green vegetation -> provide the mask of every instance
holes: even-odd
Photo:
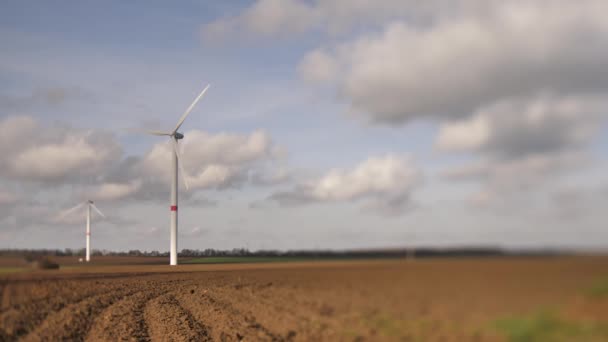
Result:
[[[379,313],[370,318],[369,323],[381,334],[388,337],[395,337],[399,336],[402,331],[404,327],[404,322],[396,319],[390,315],[385,313]]]
[[[27,270],[26,268],[18,267],[0,267],[0,274],[4,274],[20,272]]]
[[[608,325],[594,322],[574,322],[563,320],[553,313],[549,311],[542,311],[531,315],[522,317],[516,316],[501,319],[495,322],[496,327],[507,336],[508,340],[514,342],[522,342],[553,341],[557,342],[564,341],[605,341],[608,336]]]
[[[596,298],[604,298],[608,297],[608,277],[604,277],[592,285],[586,292],[586,293],[589,297]]]
[[[282,257],[276,256],[278,257],[208,257],[196,258],[184,261],[183,264],[215,264],[238,263],[260,263],[283,262],[308,261],[319,260],[315,258],[297,257]]]
[[[377,257],[371,257],[367,258],[351,256],[300,256],[278,255],[276,256],[220,256],[198,257],[181,261],[179,262],[183,264],[215,264],[238,263],[266,263],[289,262],[302,262],[325,261],[350,261],[371,260],[384,259]]]

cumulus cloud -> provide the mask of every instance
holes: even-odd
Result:
[[[380,157],[371,157],[350,170],[336,169],[330,170],[325,176],[298,185],[291,190],[272,194],[269,199],[277,202],[282,205],[295,205],[313,202],[321,202],[344,201],[353,202],[362,200],[367,201],[367,207],[380,211],[396,213],[405,210],[411,203],[410,198],[412,190],[421,182],[421,173],[408,158],[391,155]]]
[[[561,152],[529,155],[519,158],[503,160],[494,160],[482,159],[478,161],[451,168],[441,173],[445,178],[454,181],[479,183],[479,189],[468,198],[468,203],[481,208],[494,208],[504,212],[510,209],[517,208],[528,209],[535,202],[548,200],[547,194],[566,177],[586,169],[590,169],[598,162],[593,156],[583,151]]]
[[[338,66],[336,60],[326,52],[321,50],[315,50],[306,55],[298,68],[299,73],[304,80],[311,82],[330,82],[335,78],[338,71]]]
[[[453,121],[442,124],[435,145],[443,151],[478,152],[490,157],[504,159],[521,157],[530,154],[550,153],[579,148],[588,144],[598,131],[600,124],[605,118],[608,103],[603,99],[592,96],[568,96],[558,98],[546,95],[529,100],[523,99],[501,101],[490,106],[481,108],[472,117],[458,121]]]
[[[11,185],[14,192],[1,196],[2,208],[0,212],[0,219],[12,221],[12,229],[24,229],[30,226],[42,226],[53,224],[77,223],[76,218],[57,220],[57,213],[62,210],[58,207],[68,203],[73,203],[79,200],[71,197],[82,189],[99,186],[99,180],[106,172],[119,163],[122,157],[122,148],[114,135],[101,131],[74,128],[57,123],[45,123],[29,116],[9,116],[0,120],[0,181]],[[109,190],[106,186],[105,193]]]
[[[262,166],[280,157],[280,150],[271,140],[267,133],[260,131],[256,131],[250,134],[237,134],[225,133],[211,134],[206,132],[194,130],[186,133],[187,138],[181,141],[184,168],[190,185],[193,189],[224,188],[238,185],[249,182],[249,172],[253,170],[262,170]],[[139,166],[139,171],[146,176],[156,178],[169,179],[171,168],[170,162],[172,147],[169,143],[157,143],[142,159]]]
[[[81,178],[98,174],[115,161],[120,159],[122,154],[122,148],[113,135],[99,131],[85,130],[80,130],[68,127],[42,125],[33,118],[25,116],[13,116],[0,121],[0,152],[3,156],[0,160],[0,175],[13,179],[20,180],[53,183],[61,183],[69,179],[73,182],[77,182]]]
[[[593,160],[589,155],[582,153],[557,153],[555,154],[537,154],[511,160],[487,162],[489,161],[483,161],[476,163],[468,164],[448,170],[444,174],[445,177],[452,180],[481,180],[492,188],[504,190],[513,189],[519,190],[537,186],[565,172],[576,170],[593,162]]]
[[[280,184],[292,179],[293,177],[290,171],[284,166],[276,166],[278,167],[267,168],[261,168],[257,170],[252,170],[249,174],[250,180],[253,185],[258,185],[263,186]]]
[[[97,186],[90,192],[89,197],[96,200],[115,200],[125,198],[132,195],[140,189],[142,184],[141,180],[137,179],[133,181],[128,183],[103,183]]]
[[[335,87],[338,98],[350,105],[350,113],[377,124],[399,125],[418,120],[433,121],[441,126],[434,145],[442,152],[463,152],[477,160],[448,170],[444,174],[450,179],[467,179],[480,183],[480,191],[473,196],[476,203],[487,202],[507,194],[528,193],[559,177],[580,171],[593,162],[588,149],[608,116],[607,92],[608,82],[602,71],[608,68],[608,26],[602,14],[608,11],[608,3],[599,0],[569,1],[454,1],[451,5],[431,1],[425,11],[410,3],[415,17],[429,20],[408,20],[407,16],[384,17],[378,29],[355,31],[343,41],[317,48],[304,56],[298,68],[302,79]],[[310,8],[320,7],[316,2]]]
[[[215,206],[217,202],[207,198],[202,198],[197,195],[197,190],[221,190],[249,185],[264,186],[273,186],[288,180],[288,171],[284,164],[284,150],[271,141],[268,134],[262,131],[255,131],[249,134],[219,133],[215,134],[194,130],[185,133],[186,138],[180,141],[182,159],[190,190],[180,193],[180,200],[199,206]],[[81,197],[102,200],[167,200],[169,192],[172,167],[171,162],[173,148],[168,139],[157,143],[141,156],[130,156],[116,162],[96,179],[96,183],[88,187]],[[180,178],[179,187],[183,186],[183,182]]]
[[[57,123],[46,123],[29,116],[13,116],[0,119],[0,185],[11,185],[0,191],[0,223],[12,230],[30,227],[77,225],[83,224],[84,210],[61,216],[62,210],[86,199],[103,202],[98,206],[103,210],[104,202],[144,200],[169,200],[169,181],[171,146],[167,142],[154,145],[144,155],[124,156],[122,147],[114,135],[101,131],[75,128]],[[287,171],[277,165],[283,165],[283,152],[264,131],[255,131],[250,134],[210,133],[199,131],[186,132],[187,138],[182,141],[184,161],[191,186],[191,191],[180,193],[180,201],[192,206],[203,207],[216,206],[217,202],[204,196],[196,190],[207,189],[222,189],[244,185],[271,186],[284,180]],[[110,215],[103,222],[116,226],[126,227],[137,223],[115,215]]]
[[[18,198],[16,195],[11,192],[0,190],[0,205],[10,205],[16,203]]]
[[[304,58],[300,68],[306,78],[316,79],[316,74],[326,75],[327,65],[334,65],[338,72],[332,72],[340,96],[352,105],[353,111],[375,122],[390,123],[401,123],[420,118],[455,118],[469,115],[480,106],[488,105],[500,100],[548,91],[558,94],[605,92],[608,82],[601,72],[608,67],[608,25],[601,14],[608,10],[608,4],[602,1],[589,0],[576,2],[564,1],[512,1],[490,2],[480,10],[459,11],[457,15],[450,16],[424,27],[411,26],[407,21],[396,21],[386,25],[383,33],[360,36],[352,41],[332,48],[314,51]]]
[[[548,94],[530,99],[518,99],[501,101],[476,111],[472,117],[460,120],[442,123],[435,145],[442,151],[471,153],[479,159],[447,170],[443,175],[450,180],[466,180],[480,183],[480,190],[470,198],[472,203],[479,206],[498,205],[504,206],[508,202],[518,202],[517,195],[529,196],[530,192],[537,192],[563,177],[583,170],[592,166],[596,161],[588,150],[589,143],[598,135],[600,125],[605,119],[606,101],[594,96],[568,96],[556,97]]]
[[[43,180],[60,178],[70,173],[88,173],[99,168],[114,155],[116,157],[115,151],[104,149],[100,149],[101,145],[96,146],[88,141],[86,136],[68,136],[62,141],[55,143],[51,143],[41,146],[36,146],[28,148],[16,155],[10,167],[13,173],[21,177],[33,179],[43,179]]]
[[[235,16],[218,19],[207,24],[203,28],[203,36],[210,40],[233,36],[247,32],[254,36],[263,36],[267,37],[300,34],[314,30],[334,34],[345,33],[356,27],[377,25],[387,20],[398,18],[405,18],[412,22],[419,22],[439,15],[443,16],[453,12],[461,6],[473,5],[482,1],[461,1],[429,0],[424,2],[407,0],[316,0],[312,1],[298,0],[258,0]]]
[[[314,13],[308,5],[298,0],[262,0],[255,3],[243,13],[235,17],[223,18],[209,23],[203,27],[203,36],[207,39],[216,39],[231,35],[242,29],[255,34],[266,35],[273,35],[278,33],[282,30],[286,30],[290,32],[301,32],[309,28],[310,24],[314,21]]]

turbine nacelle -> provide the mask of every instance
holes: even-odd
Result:
[[[173,135],[173,137],[177,140],[183,139],[184,137],[184,135],[182,133],[176,132]]]

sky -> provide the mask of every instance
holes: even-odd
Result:
[[[169,193],[171,148],[168,139],[144,134],[145,129],[171,131],[184,111],[206,84],[212,85],[182,126],[181,150],[189,191],[180,179],[179,249],[335,249],[422,246],[496,246],[506,248],[608,249],[605,204],[608,200],[608,29],[606,1],[480,0],[304,0],[204,1],[54,1],[5,1],[0,9],[0,248],[83,248],[85,239],[85,211],[65,211],[91,198],[106,217],[93,216],[92,247],[97,250],[169,250]]]

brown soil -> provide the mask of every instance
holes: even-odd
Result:
[[[80,340],[101,341],[133,340],[138,341],[250,341],[254,340],[275,341],[385,341],[461,341],[502,340],[503,336],[492,328],[492,322],[506,315],[534,312],[541,308],[566,306],[568,314],[587,319],[608,319],[608,301],[585,298],[585,290],[608,273],[608,257],[571,257],[570,258],[421,260],[417,261],[335,262],[239,265],[140,266],[124,267],[88,267],[85,272],[74,270],[44,271],[3,275],[0,279],[0,341]]]

